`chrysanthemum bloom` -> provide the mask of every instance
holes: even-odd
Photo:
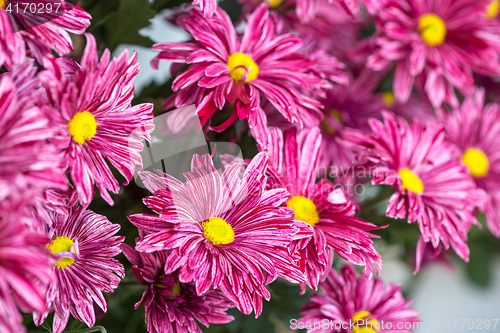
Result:
[[[110,52],[106,49],[98,62],[95,38],[87,34],[87,45],[80,65],[70,59],[61,58],[46,63],[48,70],[40,74],[47,90],[49,100],[54,110],[54,124],[61,132],[52,142],[64,152],[66,165],[82,203],[89,203],[92,199],[95,182],[103,198],[112,206],[113,200],[107,191],[119,192],[119,184],[109,168],[108,163],[118,170],[126,180],[125,185],[133,178],[136,165],[142,167],[142,159],[140,153],[143,148],[142,140],[150,140],[150,134],[154,128],[153,121],[152,104],[131,105],[134,89],[134,79],[139,69],[135,54],[128,60],[128,50],[110,62]]]
[[[240,0],[245,6],[244,12],[249,12],[248,10],[260,3],[264,3],[271,8],[279,10],[281,14],[287,15],[286,11],[294,10],[294,15],[299,24],[304,25],[304,23],[311,24],[316,24],[315,20],[324,14],[324,9],[334,16],[342,15],[351,20],[360,12],[360,4],[364,4],[370,13],[374,15],[383,0],[339,0],[335,1],[329,0],[324,1],[322,0],[262,0],[258,1]],[[333,12],[329,10],[333,8]]]
[[[474,178],[478,188],[484,189],[487,195],[487,199],[484,209],[488,226],[491,231],[495,236],[500,237],[500,155],[497,148],[500,135],[500,106],[496,104],[484,105],[484,90],[479,90],[474,96],[465,100],[460,108],[456,109],[453,113],[443,113],[442,119],[447,132],[447,139],[458,147],[458,156],[467,167],[470,174]]]
[[[45,311],[46,306],[43,294],[44,288],[52,279],[51,269],[53,261],[46,246],[50,240],[48,236],[31,231],[26,225],[19,223],[15,217],[10,212],[0,211],[0,332],[11,333],[18,333],[26,331],[22,324],[23,320],[19,310],[28,313],[36,311]]]
[[[56,278],[48,286],[45,293],[48,311],[36,313],[34,320],[37,325],[42,324],[49,312],[54,311],[53,332],[58,333],[62,332],[66,326],[70,314],[90,327],[94,326],[95,320],[94,303],[106,313],[107,305],[102,292],[112,292],[118,286],[120,279],[124,277],[124,269],[122,264],[113,257],[120,253],[120,246],[123,242],[124,236],[114,236],[120,230],[120,225],[111,223],[106,217],[97,214],[83,206],[75,206],[67,209],[65,214],[51,212],[52,226],[50,230],[52,240],[47,247],[57,259],[53,269]]]
[[[355,209],[354,205],[345,198],[343,191],[325,178],[316,183],[321,135],[319,129],[303,130],[297,133],[295,128],[283,133],[278,128],[271,128],[268,151],[270,162],[269,172],[270,177],[268,185],[272,188],[286,188],[289,192],[285,205],[295,210],[294,219],[309,224],[313,229],[315,233],[310,237],[295,241],[291,245],[290,249],[292,253],[298,251],[300,258],[300,267],[306,270],[307,283],[311,288],[316,289],[320,280],[325,278],[331,267],[334,253],[355,264],[364,266],[367,271],[372,275],[372,265],[382,266],[382,259],[373,246],[373,242],[370,237],[378,237],[367,232],[378,229],[375,225],[354,217]]]
[[[488,0],[476,0],[390,0],[378,10],[377,27],[378,33],[374,39],[379,49],[368,59],[367,66],[376,70],[383,70],[395,65],[393,89],[397,100],[404,102],[409,98],[415,79],[422,86],[429,99],[435,107],[440,106],[443,101],[456,105],[457,101],[454,90],[455,88],[465,95],[471,95],[475,88],[473,72],[489,75],[498,75],[500,70],[499,56],[500,42],[498,35],[489,29],[485,15]]]
[[[224,324],[234,320],[232,316],[224,312],[235,305],[224,296],[221,291],[211,289],[201,296],[197,295],[194,283],[181,283],[176,273],[165,272],[165,266],[168,256],[168,251],[158,251],[151,253],[144,253],[138,252],[124,243],[121,248],[132,265],[132,272],[139,282],[147,286],[140,301],[135,306],[136,310],[141,304],[145,304],[145,318],[149,333],[193,332],[202,333],[197,321],[207,327],[211,324]]]
[[[66,1],[56,0],[0,0],[0,42],[0,65],[5,64],[10,67],[22,62],[26,55],[34,57],[41,64],[44,57],[51,56],[52,50],[56,51],[60,56],[65,55],[73,50],[73,46],[69,33],[82,34],[89,27],[91,16],[81,8]],[[32,11],[34,5],[37,9]]]
[[[11,73],[6,73],[0,76],[0,209],[18,212],[28,205],[35,204],[39,201],[45,188],[57,188],[62,189],[66,187],[67,181],[63,171],[60,167],[62,157],[57,154],[57,150],[46,142],[56,133],[49,123],[49,119],[37,105],[39,100],[38,89],[41,85],[33,76],[35,69],[30,63],[26,63],[21,67],[16,69]]]
[[[165,265],[165,273],[177,272],[181,283],[195,282],[197,295],[203,295],[211,288],[221,290],[243,313],[248,314],[254,310],[257,318],[262,312],[262,298],[270,300],[270,293],[264,286],[280,276],[292,282],[305,282],[304,274],[294,265],[294,259],[288,253],[289,243],[303,232],[293,222],[293,211],[281,205],[289,195],[285,189],[265,190],[266,181],[267,157],[264,152],[254,157],[242,175],[242,165],[238,163],[230,164],[221,174],[215,169],[210,155],[194,156],[192,162],[192,172],[185,172],[186,184],[165,174],[156,175],[146,172],[140,172],[145,186],[155,195],[144,199],[144,203],[158,215],[138,214],[128,217],[132,223],[149,234],[138,241],[136,249],[143,252],[150,252],[168,249],[172,250]]]
[[[353,166],[355,156],[351,149],[344,144],[341,139],[342,133],[345,128],[354,128],[360,130],[369,131],[368,120],[371,118],[379,118],[384,105],[380,95],[373,93],[379,81],[371,71],[366,71],[361,74],[349,85],[339,85],[328,91],[327,98],[322,102],[325,106],[324,119],[320,125],[322,137],[322,144],[320,150],[319,167],[324,176],[327,173],[337,178],[335,180],[345,185],[348,183],[354,183],[355,172]]]
[[[269,5],[275,7],[279,5],[283,2],[296,2],[296,15],[302,23],[309,23],[314,20],[321,6],[321,0],[284,0],[265,0]],[[348,14],[350,18],[354,17],[360,11],[360,5],[364,4],[369,12],[373,15],[379,7],[382,0],[328,0],[328,4],[335,6],[335,10],[340,10],[344,15]]]
[[[354,267],[345,264],[339,275],[333,268],[327,278],[320,286],[322,293],[311,296],[311,301],[302,308],[301,312],[304,316],[294,324],[298,327],[308,328],[307,333],[333,332],[344,333],[368,333],[413,332],[418,326],[420,320],[416,311],[410,308],[411,301],[406,301],[401,292],[401,286],[391,284],[385,285],[381,278],[369,279],[365,273],[358,277]]]
[[[320,104],[315,98],[316,93],[329,84],[311,72],[316,62],[299,52],[303,47],[303,42],[299,37],[289,34],[277,34],[277,28],[265,5],[261,5],[251,15],[243,35],[240,40],[228,15],[219,8],[211,18],[205,18],[199,10],[194,9],[181,20],[181,26],[192,35],[195,41],[188,43],[158,43],[152,48],[161,52],[152,62],[153,67],[157,66],[159,60],[169,60],[175,63],[188,64],[188,69],[177,76],[172,85],[173,90],[177,91],[175,102],[177,108],[195,103],[203,126],[217,110],[231,103],[232,112],[228,119],[220,125],[210,127],[215,131],[223,131],[238,119],[248,119],[249,126],[256,140],[264,145],[267,138],[267,125],[266,116],[260,104],[261,95],[265,96],[276,109],[290,122],[296,123],[300,126],[316,126],[321,119]]]
[[[408,218],[409,223],[418,222],[421,234],[417,251],[417,271],[418,271],[426,243],[431,243],[436,250],[452,247],[459,256],[467,261],[469,257],[469,250],[467,244],[467,234],[471,226],[478,223],[474,214],[476,206],[484,200],[484,194],[476,189],[473,181],[468,172],[467,167],[454,157],[453,150],[450,144],[444,142],[444,128],[431,124],[423,124],[414,118],[410,126],[403,118],[384,112],[384,121],[370,120],[371,134],[348,129],[344,133],[345,140],[353,143],[352,148],[359,152],[359,157],[367,161],[373,175],[372,183],[392,185],[397,191],[391,196],[386,213],[388,217],[399,219]]]

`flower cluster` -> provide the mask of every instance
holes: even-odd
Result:
[[[385,286],[379,276],[383,261],[377,247],[393,240],[384,238],[396,228],[408,228],[416,274],[429,260],[452,250],[465,261],[470,260],[469,233],[484,217],[490,233],[500,239],[500,155],[496,146],[500,135],[500,108],[495,77],[500,75],[500,1],[494,0],[233,0],[242,6],[241,17],[232,17],[213,0],[196,0],[168,13],[166,18],[189,35],[185,42],[160,41],[151,48],[157,52],[150,65],[156,70],[161,62],[171,62],[171,92],[166,96],[145,96],[156,89],[145,89],[140,96],[134,96],[134,82],[139,72],[136,52],[113,53],[105,48],[109,17],[101,18],[90,35],[91,14],[66,0],[0,0],[0,332],[26,332],[21,314],[31,314],[35,325],[50,324],[54,333],[65,331],[71,316],[91,328],[108,306],[105,294],[114,292],[128,271],[126,284],[138,282],[145,292],[134,308],[144,305],[147,332],[201,332],[200,325],[225,324],[235,319],[227,310],[260,316],[273,293],[269,285],[279,279],[316,291],[295,324],[312,332],[393,332],[411,332],[419,317],[396,285]],[[209,153],[189,152],[190,168],[164,168],[169,156],[158,156],[158,145],[177,145],[176,138],[191,131],[207,141],[230,141],[240,148],[245,159],[221,152],[208,142]],[[152,103],[133,103],[134,98],[162,103],[161,117],[180,111],[165,122],[159,116],[154,127]],[[122,215],[123,224],[112,223],[106,210],[116,203]],[[122,227],[138,236],[132,248],[118,233]],[[144,185],[151,195],[119,186],[129,184],[137,174],[138,185]],[[131,265],[120,263],[115,257],[123,251]],[[153,166],[143,172],[143,157]],[[32,5],[47,10],[33,14]],[[393,220],[404,219],[416,229]],[[314,323],[332,323],[328,329]],[[349,262],[341,269],[339,258]],[[149,11],[162,6],[155,1]],[[353,265],[364,271],[358,276]],[[153,169],[161,163],[163,171]]]

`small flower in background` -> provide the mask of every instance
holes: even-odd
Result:
[[[291,254],[296,252],[300,255],[299,266],[306,271],[307,279],[307,285],[316,290],[320,281],[325,278],[331,267],[334,253],[355,264],[364,266],[371,277],[372,271],[372,265],[381,267],[382,259],[373,246],[372,238],[378,237],[368,232],[379,228],[373,224],[354,217],[355,211],[355,206],[345,198],[343,191],[325,178],[316,183],[321,135],[318,128],[307,130],[297,131],[293,129],[283,133],[278,128],[271,128],[268,149],[270,167],[268,171],[269,176],[268,185],[272,189],[286,188],[289,193],[284,204],[293,209],[296,222],[308,223],[313,230],[312,236],[300,239],[293,242],[290,247]],[[302,284],[303,292],[306,284]]]
[[[142,167],[142,159],[140,153],[143,148],[142,140],[151,140],[150,135],[153,129],[153,105],[148,103],[132,106],[134,83],[139,67],[136,63],[136,53],[128,60],[128,50],[110,61],[110,53],[107,49],[98,62],[95,38],[87,34],[87,45],[80,65],[71,59],[63,58],[46,62],[47,70],[40,74],[42,80],[47,90],[48,98],[52,108],[53,124],[60,133],[51,142],[64,153],[65,166],[69,172],[82,204],[88,203],[92,200],[94,183],[102,196],[111,206],[114,202],[108,192],[119,193],[119,184],[107,163],[117,169],[126,180],[125,185],[132,179],[136,166]]]
[[[34,75],[35,69],[32,62],[26,62],[20,67],[11,72],[0,75],[0,209],[27,215],[26,207],[40,205],[45,188],[65,189],[67,185],[67,181],[62,169],[60,168],[61,158],[56,149],[47,143],[48,139],[54,136],[55,131],[49,124],[49,118],[37,105],[41,99],[39,89],[41,85]],[[28,219],[27,221],[36,225],[43,225],[42,221]]]
[[[186,332],[192,332],[201,333],[198,322],[207,327],[211,324],[224,324],[232,321],[234,317],[225,313],[227,309],[231,308],[235,305],[227,299],[221,291],[211,289],[202,295],[197,295],[194,283],[181,283],[176,273],[167,272],[164,267],[168,257],[168,251],[158,251],[151,253],[138,252],[128,245],[123,243],[122,250],[132,265],[132,272],[139,282],[147,286],[140,301],[135,306],[136,310],[141,304],[145,304],[145,320],[147,324],[149,333]]]
[[[41,65],[45,57],[52,57],[52,49],[60,56],[66,55],[74,49],[69,33],[83,34],[90,25],[91,16],[85,10],[66,1],[56,0],[0,0],[0,36],[0,66],[6,64],[9,68],[21,63],[26,55],[35,58]]]
[[[22,325],[23,319],[20,311],[27,313],[46,311],[46,307],[44,295],[44,288],[52,279],[51,268],[54,262],[46,248],[50,240],[47,235],[30,230],[26,224],[18,223],[16,215],[11,212],[0,209],[0,332],[9,332],[22,333],[27,331]]]
[[[410,308],[411,301],[406,301],[401,292],[401,286],[390,284],[385,286],[383,281],[378,278],[369,279],[365,273],[358,277],[354,268],[346,264],[339,273],[332,269],[325,281],[320,284],[321,294],[311,295],[311,301],[302,308],[301,312],[304,316],[295,323],[304,327],[315,327],[306,331],[310,333],[315,332],[366,333],[412,332],[417,326],[420,320],[416,311]],[[329,328],[325,329],[315,323],[325,323],[326,320],[329,324]],[[351,322],[355,328],[351,331]]]
[[[481,0],[407,0],[401,1],[389,0],[383,5],[376,16],[378,34],[373,37],[378,49],[367,60],[367,66],[375,70],[383,70],[395,65],[393,88],[396,99],[401,102],[407,102],[415,82],[423,89],[434,107],[438,107],[445,101],[453,105],[458,104],[454,89],[467,96],[471,95],[476,88],[472,72],[490,76],[499,74],[500,65],[499,60],[500,43],[497,34],[489,28],[486,12],[489,1]]]
[[[431,244],[435,250],[452,248],[466,262],[469,258],[469,249],[467,245],[467,233],[472,225],[479,224],[475,216],[476,206],[481,206],[484,199],[484,193],[477,189],[465,166],[459,160],[454,158],[453,149],[444,139],[445,133],[443,127],[430,124],[424,124],[415,119],[410,124],[402,118],[385,112],[383,122],[374,119],[370,120],[371,134],[349,129],[344,132],[344,138],[359,155],[359,159],[366,161],[373,175],[372,184],[392,185],[397,191],[391,196],[387,209],[386,216],[397,219],[408,218],[409,223],[418,222],[421,234],[417,250],[417,271],[419,270],[426,242]]]
[[[295,8],[295,15],[299,24],[306,25],[314,22],[318,15],[321,15],[322,4],[322,0],[266,0],[264,1],[269,7],[274,8],[282,6],[283,4],[287,7]],[[351,19],[355,17],[360,11],[360,4],[365,5],[367,10],[373,15],[378,9],[382,0],[340,0],[334,1],[328,0],[327,4],[335,9],[340,14],[346,16]]]
[[[181,24],[184,29],[193,36],[195,42],[183,43],[158,43],[152,48],[161,52],[152,62],[152,67],[157,67],[159,60],[168,60],[177,63],[189,65],[188,69],[177,76],[171,88],[177,92],[175,102],[177,108],[195,103],[203,125],[207,123],[215,112],[224,108],[225,104],[231,104],[233,109],[228,119],[219,126],[211,126],[211,130],[218,132],[225,130],[238,119],[247,119],[252,133],[258,143],[265,145],[267,138],[267,118],[261,106],[261,94],[290,122],[302,126],[316,126],[321,118],[320,103],[311,97],[330,85],[312,72],[316,62],[300,52],[304,45],[299,37],[289,34],[278,34],[276,25],[265,5],[261,5],[251,15],[243,35],[240,40],[228,15],[219,8],[211,18],[204,18],[198,10],[194,9],[184,16]]]
[[[157,214],[138,214],[129,216],[129,220],[141,230],[149,233],[138,241],[136,249],[144,253],[170,249],[169,257],[165,264],[165,273],[177,273],[181,283],[195,282],[197,295],[202,295],[212,288],[219,289],[245,314],[250,314],[254,309],[256,318],[262,313],[262,298],[269,300],[271,295],[265,287],[279,276],[296,283],[305,282],[305,277],[294,263],[295,259],[288,254],[289,243],[302,232],[293,225],[293,211],[281,205],[289,195],[285,189],[265,190],[267,162],[266,153],[259,153],[250,163],[241,176],[242,164],[235,163],[225,167],[221,174],[215,169],[210,155],[193,155],[192,170],[184,174],[187,181],[184,183],[165,174],[156,175],[146,172],[140,174],[145,185],[154,196],[145,198],[144,203]]]
[[[114,235],[120,230],[120,225],[111,223],[106,217],[87,210],[85,206],[78,206],[68,207],[65,214],[51,212],[52,226],[49,232],[52,238],[47,247],[53,254],[57,261],[53,268],[55,279],[48,286],[45,292],[47,311],[37,311],[34,318],[36,324],[41,325],[47,317],[48,313],[54,311],[53,332],[58,333],[63,331],[69,319],[70,314],[90,327],[94,325],[95,321],[94,302],[106,313],[107,307],[103,292],[113,292],[125,274],[123,265],[117,260],[113,258],[121,252],[120,247],[125,237]]]
[[[467,166],[469,174],[473,177],[478,188],[485,190],[487,197],[483,211],[485,212],[488,227],[496,237],[500,237],[500,155],[498,151],[498,140],[500,136],[500,106],[496,104],[485,104],[483,90],[478,90],[474,96],[466,99],[461,106],[451,112],[441,111],[441,118],[447,133],[446,139],[458,147],[457,157]]]

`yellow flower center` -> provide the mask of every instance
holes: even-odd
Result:
[[[0,0],[0,8],[3,8],[5,5],[6,1],[4,0]]]
[[[48,249],[54,253],[67,252],[69,252],[74,243],[70,238],[63,236],[62,236],[55,238],[47,247]],[[71,258],[63,257],[62,259],[58,261],[55,265],[55,267],[60,268],[65,268],[71,266],[74,262],[75,260]],[[73,252],[74,254],[74,249]]]
[[[396,100],[394,95],[393,92],[389,91],[387,92],[385,92],[382,97],[383,104],[387,107],[392,107],[396,104]]]
[[[74,116],[68,124],[69,133],[77,143],[82,144],[87,140],[90,140],[95,135],[97,127],[96,121],[93,115],[88,111],[83,111],[74,115]]]
[[[438,46],[444,43],[447,34],[447,30],[446,26],[444,22],[440,17],[435,14],[430,13],[423,15],[419,19],[419,25],[418,29],[425,43],[429,46]]]
[[[276,8],[282,4],[283,0],[265,0],[265,1],[270,8]]]
[[[203,222],[202,225],[204,232],[204,237],[209,240],[215,245],[223,245],[228,244],[233,242],[235,235],[232,226],[223,219],[216,217],[210,217],[207,221]]]
[[[464,164],[468,167],[471,175],[475,177],[482,177],[488,175],[489,166],[489,162],[488,158],[485,153],[481,150],[476,148],[468,148],[462,156],[462,160]]]
[[[352,322],[355,323],[353,333],[377,333],[380,328],[380,324],[377,320],[373,318],[369,319],[370,315],[371,315],[370,312],[366,311],[362,311],[355,313],[352,319]]]
[[[487,19],[488,18],[491,19],[497,17],[500,7],[500,1],[498,0],[492,0],[488,6],[487,7],[485,15]]]
[[[316,206],[313,201],[303,196],[295,196],[290,198],[287,202],[287,206],[292,209],[293,209],[295,213],[294,218],[295,220],[299,220],[307,223],[312,226],[319,222],[319,214]]]
[[[402,168],[399,172],[402,181],[402,185],[403,189],[411,191],[417,194],[422,194],[424,189],[424,186],[420,178],[413,172],[410,169],[406,168]]]
[[[259,68],[252,58],[244,53],[236,52],[228,57],[227,65],[230,70],[230,75],[233,80],[238,83],[243,81],[248,82],[257,78],[259,73]]]

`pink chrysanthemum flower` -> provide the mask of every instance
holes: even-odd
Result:
[[[339,0],[339,1],[341,5],[348,14],[353,15],[357,14],[360,10],[361,5],[364,5],[370,14],[375,14],[381,5],[381,4],[385,2],[387,0]]]
[[[28,204],[37,204],[41,199],[43,191],[49,187],[62,189],[68,186],[63,171],[59,166],[62,158],[57,153],[56,149],[47,143],[47,139],[51,138],[55,133],[54,129],[49,125],[49,119],[38,106],[40,82],[33,77],[36,70],[29,61],[10,73],[0,74],[0,209],[12,211],[19,211]]]
[[[390,284],[386,286],[380,278],[369,279],[365,273],[358,277],[354,268],[346,264],[339,275],[333,268],[327,278],[320,286],[322,293],[311,296],[311,301],[302,308],[301,312],[304,316],[295,323],[296,327],[307,328],[307,333],[325,333],[329,332],[346,333],[376,333],[405,332],[410,333],[420,327],[420,320],[416,311],[410,308],[411,301],[406,301],[401,292],[401,286]]]
[[[373,242],[370,237],[378,237],[367,232],[378,229],[375,225],[354,217],[355,209],[354,205],[346,199],[342,190],[337,188],[326,178],[316,183],[321,135],[319,129],[303,130],[297,133],[295,128],[283,133],[278,128],[271,128],[268,151],[270,162],[269,172],[270,177],[268,185],[272,188],[286,188],[289,192],[285,205],[293,209],[295,213],[295,220],[304,222],[310,225],[314,231],[313,236],[294,241],[290,248],[291,253],[298,251],[300,256],[300,267],[306,270],[307,283],[311,288],[316,289],[320,280],[324,279],[331,267],[334,253],[355,264],[364,266],[367,271],[372,275],[372,264],[381,267],[382,259],[373,246]]]
[[[5,63],[9,68],[24,61],[26,55],[34,57],[41,64],[45,57],[52,56],[51,51],[56,51],[60,56],[65,55],[73,50],[73,46],[69,33],[82,34],[90,25],[91,16],[81,8],[66,1],[56,0],[0,0],[0,45],[0,66]],[[36,7],[34,11],[32,6]]]
[[[11,212],[0,211],[0,332],[11,333],[21,333],[26,331],[22,324],[23,320],[19,310],[28,313],[36,311],[45,311],[46,307],[43,291],[45,287],[52,279],[51,269],[53,261],[46,247],[50,240],[47,235],[40,234],[29,230],[27,226],[18,222]]]
[[[372,132],[368,134],[353,130],[345,130],[344,135],[345,140],[351,142],[353,149],[359,152],[359,157],[367,162],[373,175],[372,183],[391,185],[397,190],[389,200],[386,216],[397,219],[408,218],[409,223],[418,222],[421,234],[417,251],[417,264],[416,271],[418,271],[426,243],[431,243],[434,249],[447,249],[451,246],[460,257],[467,261],[469,257],[469,250],[467,244],[467,234],[471,226],[478,223],[474,213],[477,204],[484,200],[483,192],[476,190],[475,185],[466,168],[459,160],[454,158],[452,147],[444,141],[445,132],[442,127],[431,124],[423,124],[415,119],[410,125],[403,118],[384,112],[384,122],[371,119],[370,124]]]
[[[475,180],[477,187],[485,190],[487,197],[484,209],[488,226],[491,231],[496,237],[500,237],[500,155],[498,151],[498,139],[500,135],[500,106],[496,104],[484,105],[484,90],[479,90],[474,96],[465,100],[460,108],[456,109],[453,113],[442,113],[442,120],[447,131],[447,139],[458,147],[457,157],[467,166],[470,174]]]
[[[453,105],[457,104],[454,88],[458,89],[462,94],[471,95],[475,88],[473,72],[489,75],[498,75],[500,67],[499,59],[500,41],[497,35],[488,28],[486,13],[487,0],[390,0],[380,9],[377,19],[377,27],[378,33],[374,39],[379,49],[368,59],[367,66],[376,70],[383,70],[395,65],[393,88],[397,100],[404,102],[409,98],[415,79],[422,86],[434,106],[440,106],[444,100]]]
[[[126,180],[125,185],[132,179],[137,165],[142,167],[142,159],[140,153],[143,148],[142,140],[150,140],[150,134],[154,128],[153,121],[152,104],[131,105],[134,89],[134,79],[138,72],[139,66],[136,62],[136,54],[128,60],[128,51],[110,61],[110,51],[106,50],[98,62],[95,38],[87,34],[87,45],[80,65],[71,59],[62,58],[47,62],[48,70],[40,74],[47,90],[49,100],[52,105],[54,117],[53,123],[60,130],[60,135],[52,142],[64,152],[66,165],[82,203],[89,203],[93,197],[94,182],[103,197],[111,206],[114,202],[108,192],[119,193],[119,184],[108,166],[108,162],[121,173]]]
[[[173,90],[177,91],[175,100],[176,108],[195,103],[203,126],[217,110],[223,109],[226,105],[232,107],[232,112],[228,119],[220,125],[210,127],[215,131],[223,131],[238,119],[247,119],[254,138],[265,145],[267,137],[267,125],[266,116],[261,106],[261,95],[268,99],[273,106],[290,122],[296,123],[300,126],[316,126],[321,118],[320,104],[314,97],[328,83],[312,72],[316,62],[300,52],[304,46],[301,38],[290,34],[278,34],[275,22],[265,5],[261,5],[251,15],[243,35],[240,39],[228,15],[219,8],[211,18],[204,18],[199,10],[194,9],[182,18],[181,26],[194,37],[195,42],[185,43],[157,43],[153,48],[162,52],[152,62],[153,67],[157,66],[159,60],[169,60],[175,63],[188,64],[188,69],[177,76],[172,85]]]
[[[164,173],[159,176],[141,171],[143,182],[154,195],[144,199],[145,204],[158,215],[140,214],[129,216],[129,220],[139,228],[150,233],[138,241],[136,249],[143,252],[150,252],[168,249],[172,250],[165,265],[165,272],[172,273],[179,269],[178,276],[182,283],[195,282],[197,295],[202,295],[212,288],[221,290],[243,313],[248,314],[254,310],[257,318],[262,312],[262,298],[270,300],[270,292],[264,287],[279,276],[293,282],[304,282],[305,278],[288,252],[290,242],[303,232],[293,224],[293,211],[281,205],[289,195],[285,189],[265,190],[266,178],[265,173],[268,164],[266,155],[262,153],[254,157],[242,175],[242,165],[238,163],[230,164],[221,174],[215,169],[210,155],[194,156],[192,162],[192,171],[184,174],[187,180],[186,184]]]
[[[54,311],[53,328],[53,333],[59,333],[63,331],[69,319],[70,314],[90,327],[94,326],[95,320],[94,303],[106,313],[107,305],[103,292],[112,292],[118,286],[120,279],[124,277],[124,267],[119,261],[113,258],[120,253],[120,246],[123,242],[124,236],[114,236],[120,230],[120,225],[111,223],[106,217],[97,214],[83,206],[75,206],[67,209],[65,214],[51,212],[52,224],[50,231],[52,238],[48,248],[58,260],[53,267],[55,278],[46,289],[47,312],[37,312],[34,317],[36,325],[42,324],[50,311]]]
[[[148,286],[139,302],[135,306],[136,310],[141,304],[145,304],[145,318],[149,333],[161,333],[184,332],[202,333],[197,321],[207,327],[211,324],[226,324],[235,318],[224,312],[235,305],[224,296],[221,291],[211,289],[202,295],[197,295],[194,283],[181,283],[176,273],[165,272],[165,266],[168,256],[168,251],[159,251],[151,253],[144,253],[138,252],[124,243],[121,249],[132,264],[132,272],[139,282]]]

